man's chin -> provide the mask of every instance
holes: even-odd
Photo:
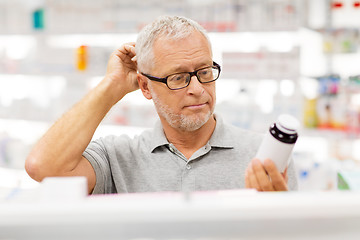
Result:
[[[182,116],[177,125],[178,125],[178,129],[182,130],[183,131],[191,132],[195,131],[199,129],[206,124],[209,120],[212,114],[210,113],[208,113],[201,116],[194,116],[196,117],[188,116]]]

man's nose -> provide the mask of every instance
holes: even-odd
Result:
[[[190,94],[194,94],[194,95],[198,94],[202,94],[204,92],[204,88],[203,85],[198,79],[196,75],[195,75],[193,76],[192,76],[188,87],[187,87],[189,95]]]

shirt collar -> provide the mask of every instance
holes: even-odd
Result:
[[[154,127],[153,132],[152,139],[150,145],[150,151],[152,152],[157,148],[161,146],[168,145],[169,143],[166,137],[161,123],[160,121],[161,120],[157,121]]]
[[[231,138],[232,134],[228,131],[231,131],[226,126],[226,125],[221,117],[217,114],[215,114],[216,124],[215,130],[214,131],[209,141],[209,143],[211,147],[225,148],[233,148],[235,139]]]
[[[214,114],[216,121],[216,126],[214,131],[209,141],[209,143],[211,147],[225,148],[233,148],[234,146],[234,139],[232,138],[228,128],[226,128],[225,123],[224,123],[222,118],[217,114],[215,116]],[[162,125],[160,121],[157,121],[154,127],[153,132],[152,141],[150,145],[150,149],[152,153],[156,148],[166,145],[170,145],[164,133]]]

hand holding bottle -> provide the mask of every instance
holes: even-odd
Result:
[[[287,169],[286,168],[282,174],[277,170],[276,166],[272,160],[266,159],[262,164],[259,159],[254,158],[249,164],[245,174],[245,188],[251,188],[255,189],[259,191],[287,191],[288,189],[287,181],[288,181]]]

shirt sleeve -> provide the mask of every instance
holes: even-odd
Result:
[[[86,150],[84,151],[83,156],[89,161],[93,168],[95,172],[96,176],[96,183],[92,194],[98,194],[113,193],[114,186],[111,179],[111,170],[110,166],[109,159],[104,143],[104,138],[99,139],[91,142],[88,146]]]

